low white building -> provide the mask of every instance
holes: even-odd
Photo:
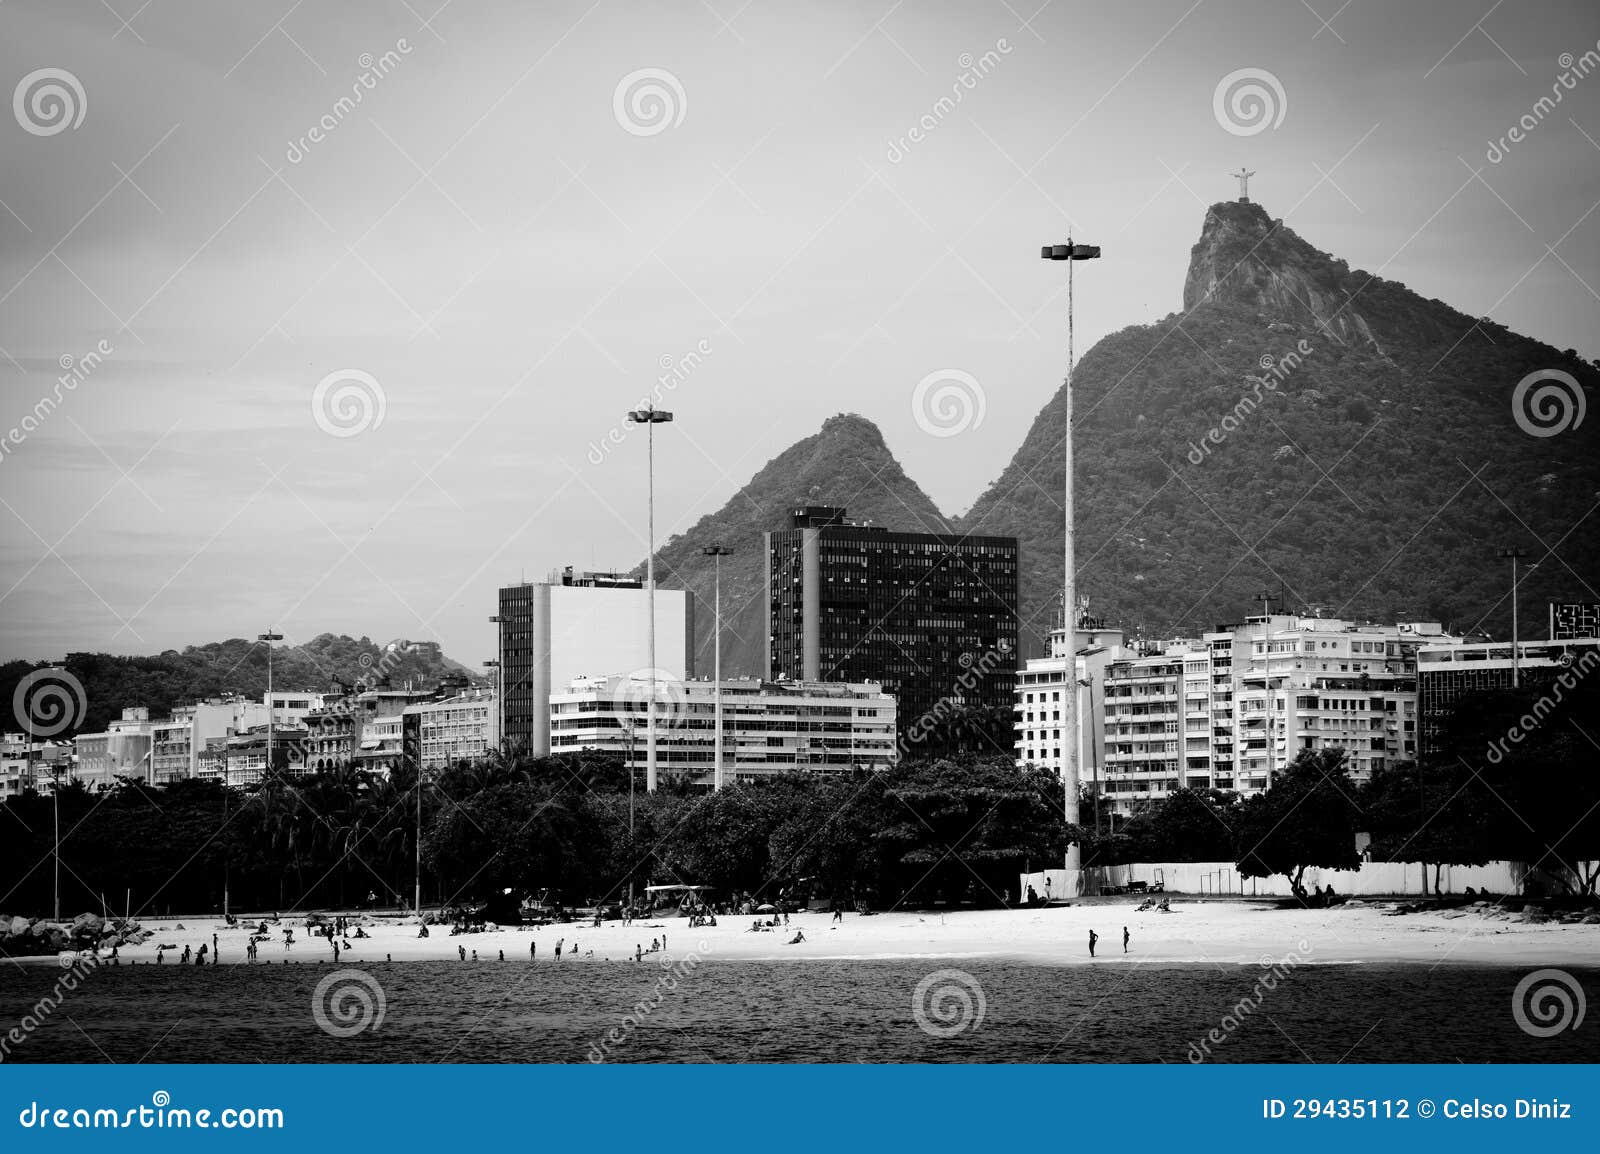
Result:
[[[749,781],[786,772],[846,773],[855,768],[883,770],[895,761],[896,701],[876,683],[773,681],[741,678],[722,680],[724,784]],[[627,765],[643,770],[647,762],[649,680],[614,676],[577,678],[550,699],[551,753],[596,749],[623,753]],[[716,744],[715,681],[663,679],[657,682],[657,746],[660,771],[686,777],[692,785],[713,788]]]

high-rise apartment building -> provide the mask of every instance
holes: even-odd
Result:
[[[647,670],[648,601],[641,581],[612,573],[576,572],[569,566],[541,582],[526,582],[500,589],[497,622],[504,737],[509,743],[538,757],[550,753],[549,704],[553,687],[563,687],[579,676],[626,675]],[[663,682],[682,681],[693,675],[693,599],[687,591],[657,588],[655,597],[656,667]]]
[[[1276,776],[1304,750],[1343,751],[1351,777],[1359,782],[1385,766],[1419,757],[1418,652],[1428,645],[1452,641],[1436,623],[1411,623],[1383,626],[1285,614],[1263,614],[1194,638],[1144,646],[1144,653],[1108,663],[1103,684],[1105,794],[1117,812],[1132,813],[1182,787],[1223,789],[1248,795],[1268,790]]]
[[[940,706],[984,706],[1008,717],[1015,689],[1018,591],[1018,548],[1015,538],[903,532],[846,521],[843,507],[809,506],[793,510],[791,529],[765,534],[768,645],[766,677],[810,681],[877,682],[898,700],[898,724],[905,733]]]

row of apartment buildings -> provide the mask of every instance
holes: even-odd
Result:
[[[1550,681],[1566,669],[1600,660],[1600,646],[1592,622],[1562,629],[1552,606],[1552,639],[1517,643],[1473,641],[1447,632],[1437,622],[1380,625],[1302,615],[1265,613],[1193,638],[1128,644],[1120,632],[1080,612],[1073,648],[1073,689],[1078,693],[1080,779],[1111,813],[1131,814],[1183,787],[1259,793],[1303,750],[1344,751],[1352,778],[1360,782],[1386,766],[1425,757],[1450,708],[1463,693]],[[1018,761],[1064,771],[1061,716],[1068,661],[1065,629],[1052,634],[1050,656],[1029,661],[1019,674],[1013,711]]]

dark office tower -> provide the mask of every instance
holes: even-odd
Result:
[[[876,681],[899,700],[897,714],[902,736],[945,718],[955,706],[993,706],[1007,716],[1012,706],[1017,660],[1018,547],[1015,538],[903,532],[846,522],[844,508],[811,506],[793,510],[791,530],[766,533],[768,677],[849,682]]]

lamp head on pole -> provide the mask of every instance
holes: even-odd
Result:
[[[633,423],[650,424],[671,422],[674,418],[672,412],[651,408],[632,410],[627,415],[628,421]]]
[[[719,544],[714,545],[702,548],[701,553],[706,556],[717,557],[727,556],[732,554],[732,550],[726,548]]]
[[[258,635],[258,640],[269,643],[283,640],[283,635],[278,633],[269,631]]]
[[[1528,557],[1528,552],[1521,548],[1503,548],[1498,551],[1498,556],[1503,559],[1519,560]]]
[[[1095,245],[1075,244],[1070,241],[1065,244],[1049,245],[1041,247],[1041,258],[1054,261],[1095,259],[1101,257],[1101,247]]]

